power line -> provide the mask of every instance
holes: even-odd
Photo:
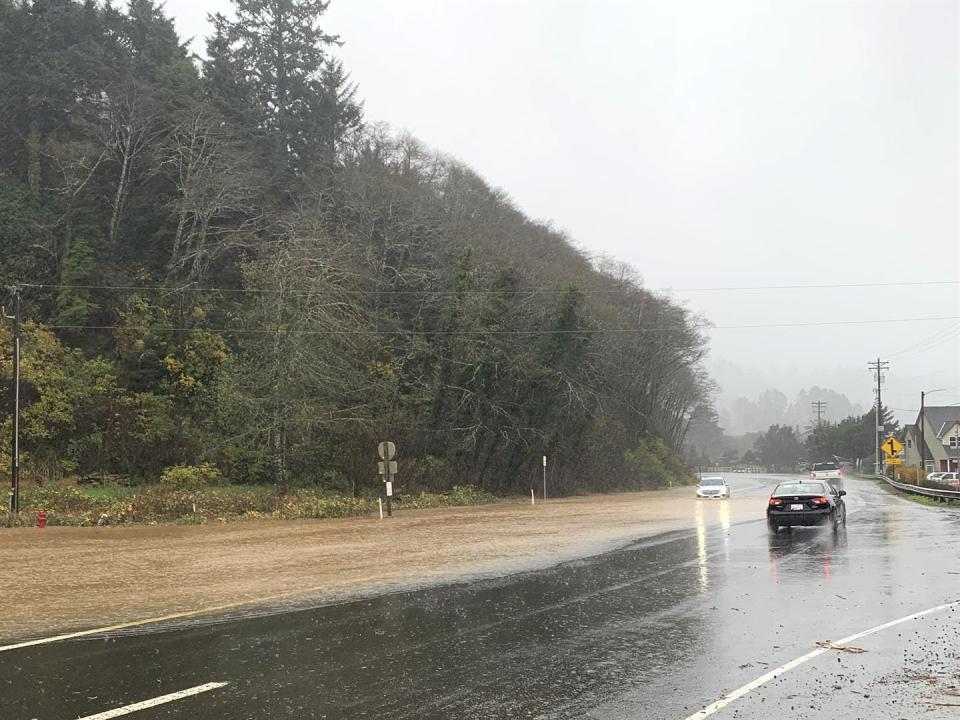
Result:
[[[278,327],[240,328],[215,328],[150,325],[84,325],[56,324],[43,326],[50,329],[67,330],[165,330],[175,332],[203,332],[233,334],[272,334],[277,333],[307,335],[516,335],[564,335],[634,334],[665,332],[676,332],[678,327],[583,329],[562,330],[550,329],[510,330],[481,329],[475,330],[421,330],[374,328],[363,330],[313,330]],[[959,316],[933,317],[811,322],[742,325],[710,326],[707,330],[730,330],[763,329],[889,324],[910,322],[956,320]]]
[[[722,286],[691,288],[675,288],[676,292],[717,291],[747,291],[770,290],[816,289],[853,288],[889,287],[929,286],[942,285],[960,285],[960,280],[944,280],[940,281],[891,282],[824,284],[814,284],[739,286]],[[660,288],[666,290],[670,288]]]
[[[97,290],[131,292],[160,292],[172,294],[181,292],[261,294],[312,295],[339,293],[349,295],[390,296],[394,295],[407,296],[504,295],[562,294],[574,289],[578,292],[589,295],[622,294],[625,288],[609,289],[586,289],[566,287],[535,287],[518,290],[473,289],[457,290],[354,290],[339,288],[324,290],[294,290],[274,288],[234,288],[186,285],[177,287],[159,286],[25,283],[20,286],[39,290],[50,289]],[[887,283],[847,283],[839,284],[727,286],[673,288],[668,287],[650,288],[636,285],[635,290],[670,292],[725,292],[855,288],[960,285],[960,279],[939,281],[895,282]]]
[[[938,331],[905,348],[894,353],[889,354],[888,358],[932,348],[953,339],[954,332],[960,329],[960,323],[956,323],[944,329]]]

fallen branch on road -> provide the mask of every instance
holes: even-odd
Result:
[[[816,642],[816,645],[822,648],[846,652],[856,654],[864,653],[866,650],[858,647],[838,644],[828,640],[821,640]]]

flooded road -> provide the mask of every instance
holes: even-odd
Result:
[[[960,598],[960,512],[915,506],[866,481],[847,480],[849,518],[846,533],[806,528],[770,537],[760,518],[775,477],[730,475],[734,497],[757,497],[757,521],[737,520],[711,500],[694,507],[695,528],[646,538],[617,551],[511,576],[389,594],[343,604],[183,627],[162,627],[0,652],[0,717],[6,720],[88,717],[194,687],[195,694],[132,710],[134,718],[665,718],[683,720],[737,688],[814,649],[818,640],[836,640]],[[716,711],[715,718],[822,717],[959,717],[949,688],[960,685],[960,611],[954,606],[864,637],[855,644],[868,652],[858,654],[829,650]]]

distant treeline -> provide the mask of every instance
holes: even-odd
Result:
[[[700,466],[751,466],[760,465],[773,470],[795,470],[805,465],[841,458],[854,463],[858,460],[874,458],[877,448],[877,419],[873,411],[858,415],[852,415],[838,422],[823,421],[804,430],[797,426],[773,424],[764,431],[732,437],[725,434],[719,425],[716,413],[708,407],[698,407],[691,422],[683,454],[692,464]],[[884,405],[880,419],[886,434],[898,434],[900,427],[892,412]]]
[[[375,484],[376,441],[391,438],[398,446],[402,483],[440,491],[465,482],[496,493],[526,489],[539,475],[541,454],[548,454],[551,482],[557,491],[658,485],[683,472],[676,458],[694,408],[708,402],[709,382],[699,365],[706,348],[699,322],[684,309],[643,289],[635,272],[615,262],[591,259],[550,226],[531,220],[466,166],[364,120],[362,104],[345,68],[331,53],[341,40],[320,28],[327,3],[316,0],[237,0],[234,17],[212,16],[205,60],[193,58],[159,2],[131,0],[127,8],[70,0],[0,1],[0,282],[23,287],[23,439],[25,474],[34,480],[107,475],[148,482],[170,466],[213,463],[230,482],[306,484],[350,492]],[[10,437],[10,323],[4,321],[0,343],[5,378],[1,437]]]

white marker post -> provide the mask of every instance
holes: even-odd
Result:
[[[531,505],[535,505],[535,493],[532,487],[531,489]]]
[[[383,506],[382,499],[378,497],[379,512],[380,518],[382,521],[383,517]]]
[[[543,455],[542,461],[543,467],[543,497],[545,501],[547,497],[546,477],[547,456]]]

